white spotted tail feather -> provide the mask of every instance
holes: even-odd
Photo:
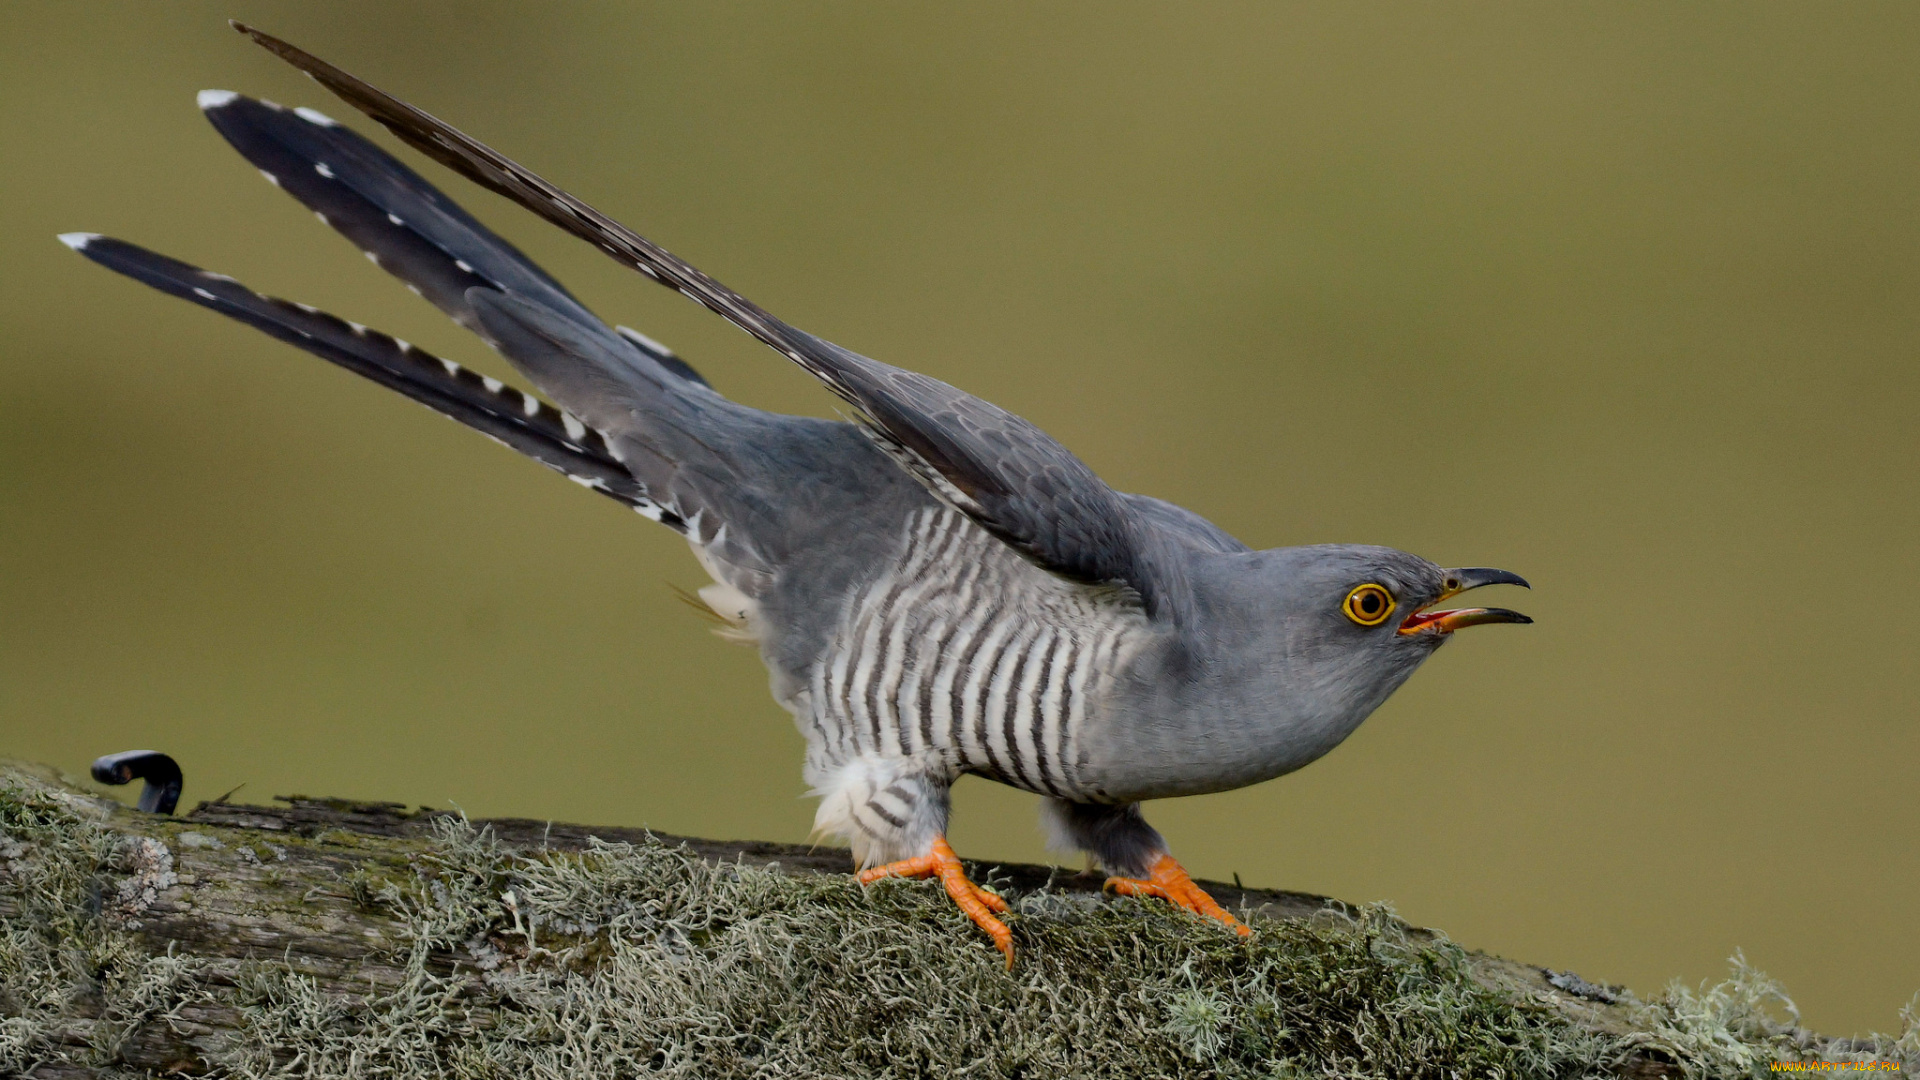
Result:
[[[400,339],[301,304],[260,295],[231,279],[122,241],[89,233],[62,233],[60,241],[95,262],[162,291],[224,314],[399,392],[530,457],[580,484],[634,508],[645,516],[684,531],[684,523],[656,503],[614,457],[604,438],[577,418],[501,382],[425,352]]]
[[[643,333],[610,328],[527,257],[411,169],[368,140],[313,109],[287,107],[228,91],[208,91],[197,102],[214,128],[275,186],[296,199],[383,269],[494,347],[559,408],[374,332],[305,307],[210,283],[228,280],[120,242],[68,237],[87,256],[146,283],[226,314],[419,400],[685,536],[717,581],[700,593],[737,635],[751,635],[756,596],[769,579],[765,560],[742,529],[728,527],[742,509],[737,482],[713,413],[728,405],[687,363]]]
[[[203,101],[205,116],[234,149],[382,268],[491,345],[544,393],[601,435],[609,455],[649,493],[649,503],[635,507],[682,532],[699,547],[723,537],[726,492],[688,490],[677,450],[659,444],[682,411],[674,403],[683,394],[718,397],[694,369],[658,343],[636,332],[612,330],[543,270],[413,170],[355,132],[308,108],[290,109],[234,93]],[[729,566],[756,565],[759,560],[735,541],[715,555]],[[579,482],[590,483],[591,474],[569,471]]]
[[[198,106],[219,134],[278,188],[292,196],[381,267],[463,326],[493,343],[467,299],[467,290],[477,288],[516,293],[583,323],[596,320],[560,284],[412,170],[369,141],[312,109],[285,107],[228,91],[203,91]]]
[[[309,107],[287,108],[228,91],[205,91],[198,104],[219,133],[272,183],[310,208],[319,220],[360,248],[367,257],[466,328],[499,347],[467,294],[473,288],[515,294],[592,331],[625,376],[657,385],[661,374],[710,389],[704,377],[660,343],[627,327],[611,332],[559,283],[411,169],[350,129]]]

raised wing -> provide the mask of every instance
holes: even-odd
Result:
[[[854,407],[861,422],[900,464],[935,492],[1034,563],[1073,581],[1131,588],[1151,611],[1163,608],[1171,587],[1130,505],[1065,448],[1026,420],[939,381],[866,358],[786,324],[695,268],[504,156],[444,123],[284,41],[236,22],[235,28],[303,71],[428,156],[598,247],[612,257],[718,313],[794,361]]]

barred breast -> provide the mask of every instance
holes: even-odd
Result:
[[[1096,787],[1083,780],[1081,742],[1115,673],[1145,634],[1144,617],[1121,599],[1059,578],[1029,564],[962,514],[946,506],[923,509],[909,519],[896,562],[848,596],[837,631],[811,671],[809,735],[811,764],[836,765],[864,755],[937,761],[949,779],[971,771],[1035,793],[1071,799],[1105,801]]]

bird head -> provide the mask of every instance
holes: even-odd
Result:
[[[1531,624],[1531,618],[1510,609],[1489,607],[1439,608],[1441,604],[1463,593],[1489,585],[1505,584],[1529,587],[1525,579],[1509,571],[1481,567],[1444,569],[1420,557],[1390,549],[1348,548],[1352,558],[1339,566],[1350,585],[1337,573],[1325,583],[1333,588],[1319,598],[1324,605],[1338,592],[1337,615],[1325,620],[1337,628],[1343,619],[1358,635],[1394,648],[1435,647],[1463,627],[1495,623]]]
[[[1446,602],[1469,591],[1492,585],[1528,585],[1518,574],[1491,568],[1444,568],[1424,558],[1390,548],[1364,545],[1318,545],[1253,552],[1243,556],[1236,590],[1220,605],[1252,635],[1232,651],[1258,665],[1269,692],[1287,703],[1275,713],[1317,717],[1337,728],[1357,723],[1387,698],[1435,649],[1465,627],[1497,623],[1531,623],[1529,617],[1502,607],[1445,606]]]
[[[1321,545],[1267,553],[1292,557],[1277,560],[1276,570],[1285,578],[1279,612],[1294,631],[1302,631],[1323,650],[1378,658],[1393,667],[1404,659],[1422,659],[1465,627],[1497,623],[1530,623],[1528,616],[1501,607],[1441,606],[1466,592],[1492,585],[1529,586],[1518,574],[1493,568],[1444,568],[1418,556],[1389,548],[1364,545]]]
[[[1528,623],[1528,617],[1504,608],[1444,606],[1452,597],[1493,584],[1527,585],[1517,574],[1488,568],[1446,568],[1406,552],[1372,545],[1322,545],[1205,556],[1190,563],[1197,606],[1188,625],[1200,629],[1172,634],[1142,684],[1160,691],[1143,693],[1120,745],[1125,754],[1157,760],[1149,782],[1111,795],[1130,798],[1229,790],[1298,769],[1334,748],[1401,686],[1438,646],[1466,627],[1495,623]]]

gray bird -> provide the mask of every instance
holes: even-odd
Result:
[[[1038,794],[1057,843],[1089,853],[1119,893],[1156,896],[1248,932],[1191,880],[1138,810],[1141,800],[1228,790],[1295,771],[1337,746],[1458,628],[1530,620],[1504,608],[1434,609],[1435,604],[1482,585],[1527,583],[1506,570],[1450,569],[1384,546],[1326,545],[1254,551],[1195,514],[1157,499],[1116,492],[1056,441],[1022,418],[926,376],[882,364],[789,326],[692,267],[477,141],[288,44],[234,24],[418,149],[725,317],[800,365],[853,408],[853,423],[778,415],[730,402],[669,350],[634,330],[607,327],[551,277],[399,161],[322,114],[209,90],[198,101],[215,128],[260,171],[419,294],[494,347],[559,408],[378,332],[115,239],[68,233],[61,240],[99,264],[248,324],[420,401],[682,534],[713,581],[699,593],[734,636],[754,642],[807,744],[804,776],[820,800],[816,829],[849,840],[863,879],[933,875],[1012,962],[1004,901],[969,881],[945,838],[951,783],[969,772]]]

